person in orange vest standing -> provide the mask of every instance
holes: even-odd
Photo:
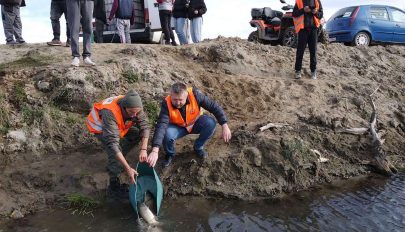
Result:
[[[196,88],[189,88],[183,83],[178,82],[172,85],[170,95],[165,98],[162,102],[161,109],[155,130],[154,136],[152,142],[152,150],[148,157],[147,161],[151,166],[155,166],[158,156],[159,148],[162,144],[166,154],[166,158],[163,163],[163,167],[170,166],[175,155],[175,144],[176,140],[190,134],[200,134],[194,144],[194,150],[197,156],[201,158],[207,158],[208,154],[204,149],[204,145],[209,138],[214,134],[217,122],[210,116],[201,114],[201,107],[214,115],[219,124],[222,126],[222,137],[225,142],[229,142],[231,138],[231,132],[228,126],[226,116],[222,108],[218,103],[202,93]]]
[[[320,25],[320,21],[323,16],[323,9],[320,0],[297,0],[292,13],[294,22],[295,30],[298,35],[298,39],[296,56],[295,69],[295,78],[300,80],[301,76],[302,62],[305,49],[308,43],[308,45],[310,52],[310,61],[311,79],[317,79],[316,64],[317,66],[317,51],[318,29]]]
[[[94,104],[87,118],[86,124],[90,132],[94,134],[101,143],[104,150],[107,154],[108,158],[107,170],[110,177],[109,192],[113,194],[126,193],[126,189],[121,185],[119,177],[124,168],[132,183],[134,183],[137,173],[135,169],[129,165],[125,157],[128,153],[136,144],[140,142],[138,149],[140,162],[146,161],[147,157],[147,149],[150,130],[147,116],[143,109],[142,100],[138,93],[130,89],[126,95],[114,96],[103,100]]]

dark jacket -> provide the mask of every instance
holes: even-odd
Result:
[[[25,1],[26,0],[0,0],[0,5],[20,5],[22,7],[26,6]]]
[[[295,4],[292,15],[294,16],[292,17],[298,17],[304,14],[304,28],[312,28],[316,27],[313,18],[314,14],[311,13],[313,12],[305,13],[303,8],[299,10],[297,4]],[[318,12],[314,15],[319,19],[321,19],[323,16],[323,8],[320,0],[318,0],[320,6]],[[305,8],[305,6],[315,7],[315,0],[303,0],[303,4]]]
[[[207,9],[204,0],[190,0],[190,2],[188,10],[188,16],[190,19],[198,17],[200,17],[207,12]],[[194,12],[196,9],[198,12],[196,15]]]
[[[103,0],[94,0],[94,6],[93,17],[96,19],[102,21],[105,25],[107,22],[107,20],[105,6],[105,1]]]
[[[112,6],[109,18],[109,20],[112,20],[114,16],[119,19],[124,19],[118,14],[119,10],[118,8],[120,7],[119,4],[119,0],[114,0]],[[133,5],[133,9],[130,11],[132,11],[132,15],[130,19],[131,25],[134,23],[135,17],[135,5]]]
[[[197,88],[193,88],[193,93],[200,108],[203,108],[214,115],[216,119],[220,125],[227,123],[227,119],[224,111],[220,105],[215,101],[211,99],[207,96],[201,93]],[[167,104],[165,98],[161,104],[161,108],[158,120],[155,129],[154,136],[152,142],[152,147],[160,147],[166,132],[167,127],[169,123],[169,112]],[[185,105],[180,109],[179,109],[182,115],[183,119],[185,118],[185,113],[186,105],[190,103],[187,100]]]
[[[190,0],[176,0],[174,3],[172,13],[174,18],[188,18],[188,8]]]
[[[120,133],[118,129],[117,122],[114,115],[109,109],[104,109],[99,111],[100,118],[102,119],[102,133],[101,135],[105,144],[104,144],[108,149],[113,151],[117,154],[120,150]],[[148,138],[150,132],[148,118],[145,112],[141,111],[137,116],[131,119],[126,115],[126,111],[124,109],[121,105],[121,101],[117,102],[121,107],[123,113],[124,121],[132,120],[139,129],[140,136],[141,138],[145,137]]]

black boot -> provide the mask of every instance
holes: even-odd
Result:
[[[172,163],[173,157],[171,156],[166,156],[165,161],[163,161],[163,168],[165,168],[171,165]]]

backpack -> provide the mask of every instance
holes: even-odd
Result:
[[[131,19],[132,17],[134,5],[133,0],[119,0],[119,4],[118,9],[116,13],[116,17],[122,19]]]

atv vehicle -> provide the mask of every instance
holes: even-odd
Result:
[[[282,8],[282,10],[287,12],[285,13],[279,11],[273,10],[269,7],[259,8],[253,8],[251,11],[252,20],[250,22],[250,26],[257,28],[257,30],[252,32],[248,37],[248,41],[266,44],[276,45],[280,44],[284,46],[295,47],[297,46],[297,34],[295,31],[292,14],[292,10],[294,6],[287,4],[284,0],[280,0],[281,3],[286,4]],[[323,28],[323,24],[320,25],[319,32],[319,36],[318,41],[323,43],[327,43],[328,37],[325,30]]]

